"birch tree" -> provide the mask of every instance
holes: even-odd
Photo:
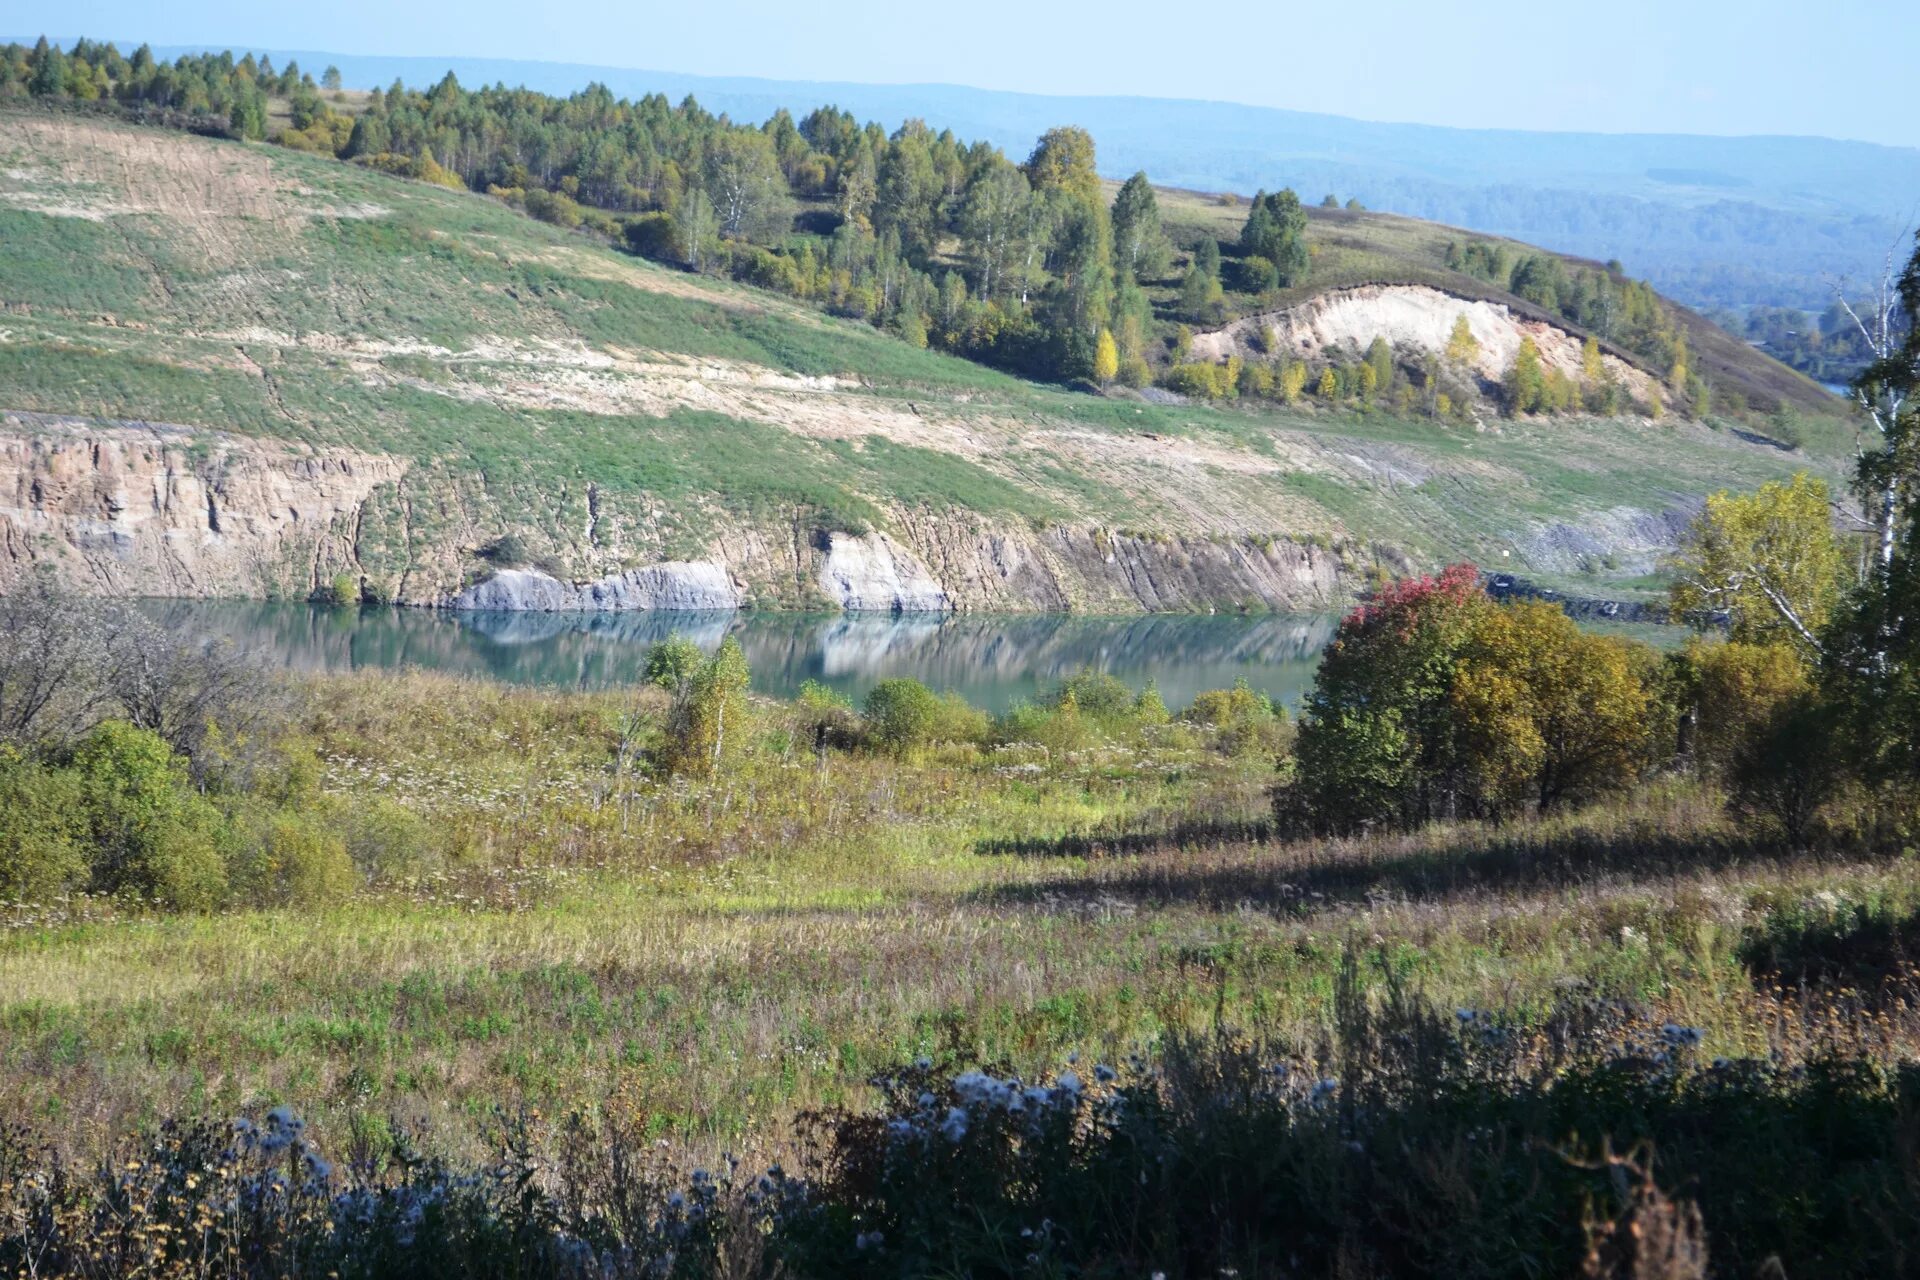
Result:
[[[1680,542],[1670,600],[1676,613],[1724,612],[1732,639],[1743,643],[1792,645],[1812,660],[1822,654],[1821,634],[1841,598],[1845,586],[1846,558],[1832,528],[1828,488],[1823,482],[1798,472],[1789,482],[1770,482],[1751,494],[1713,493]]]
[[[1857,302],[1846,298],[1844,279],[1835,284],[1836,299],[1871,353],[1873,363],[1852,383],[1851,394],[1878,439],[1878,446],[1860,456],[1857,469],[1858,484],[1873,526],[1878,562],[1883,571],[1893,563],[1903,509],[1908,501],[1916,463],[1914,388],[1920,380],[1920,342],[1912,328],[1913,317],[1920,313],[1920,246],[1918,242],[1912,257],[1896,280],[1891,250],[1873,295]]]

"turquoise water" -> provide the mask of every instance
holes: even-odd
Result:
[[[999,712],[1086,666],[1110,672],[1137,688],[1153,678],[1170,706],[1183,707],[1201,690],[1228,687],[1238,678],[1296,707],[1338,622],[1337,615],[1088,617],[1032,616],[803,615],[758,613],[506,613],[406,610],[339,610],[290,603],[153,601],[144,606],[163,622],[229,638],[277,665],[313,673],[412,667],[556,687],[597,688],[634,682],[650,646],[677,630],[710,649],[734,633],[746,651],[758,691],[789,696],[807,679],[819,680],[857,699],[882,678],[911,675],[937,689],[957,691],[976,705]]]

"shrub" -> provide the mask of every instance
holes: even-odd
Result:
[[[1367,604],[1347,615],[1322,659],[1305,711],[1297,745],[1300,797],[1323,825],[1351,829],[1392,818],[1415,822],[1445,809],[1438,784],[1449,753],[1454,669],[1479,617],[1494,606],[1480,590],[1474,568],[1461,564],[1440,575],[1386,586]]]
[[[671,215],[665,212],[649,212],[627,220],[624,237],[629,250],[639,256],[658,260],[679,261],[684,255],[679,242],[678,229]]]
[[[1284,708],[1276,706],[1267,695],[1252,689],[1242,678],[1231,689],[1204,691],[1198,695],[1183,717],[1187,722],[1210,729],[1214,747],[1230,756],[1260,754],[1274,759],[1285,754],[1290,744],[1289,726]]]
[[[1169,390],[1203,399],[1223,399],[1233,393],[1234,387],[1226,365],[1207,362],[1189,362],[1172,365],[1161,377],[1161,384]]]
[[[1621,789],[1636,779],[1647,757],[1650,699],[1630,660],[1626,642],[1585,632],[1556,604],[1523,603],[1482,610],[1455,672],[1449,703],[1453,759],[1464,801],[1475,811],[1496,815],[1520,807],[1548,807]]]
[[[1695,641],[1681,655],[1692,692],[1692,748],[1700,770],[1711,776],[1724,776],[1747,743],[1763,731],[1784,704],[1811,689],[1810,673],[1799,655],[1785,646],[1734,642],[1707,644]]]
[[[793,703],[794,729],[791,740],[821,756],[830,749],[849,749],[863,742],[864,726],[848,698],[824,684],[810,679],[802,684]]]
[[[1349,828],[1393,818],[1407,824],[1454,815],[1500,816],[1522,808],[1545,808],[1619,789],[1636,779],[1655,755],[1651,741],[1663,718],[1646,682],[1661,664],[1626,641],[1584,633],[1556,604],[1494,605],[1480,590],[1472,567],[1456,566],[1439,577],[1394,585],[1345,620],[1316,677],[1300,737],[1297,799],[1329,827]]]
[[[941,699],[922,682],[907,676],[881,680],[867,695],[862,710],[873,740],[886,750],[899,754],[934,741],[943,713]]]
[[[545,191],[537,187],[526,190],[522,201],[526,211],[536,219],[567,229],[577,228],[582,222],[582,212],[578,203],[563,193]]]
[[[1259,255],[1251,255],[1241,260],[1239,270],[1241,291],[1256,294],[1262,293],[1278,288],[1280,274],[1272,261]]]
[[[416,880],[438,870],[445,857],[434,827],[417,812],[381,794],[366,794],[329,805],[329,825],[337,831],[353,867],[362,878],[402,881]]]
[[[335,574],[331,578],[313,589],[313,604],[325,604],[330,608],[348,608],[359,603],[359,583],[346,574]]]
[[[1844,786],[1847,776],[1846,757],[1832,730],[1838,719],[1831,704],[1810,688],[1787,695],[1753,728],[1734,750],[1728,773],[1729,807],[1744,820],[1773,828],[1794,847],[1804,847],[1818,817]]]
[[[1117,721],[1130,718],[1135,711],[1136,698],[1131,688],[1118,677],[1091,667],[1083,667],[1065,680],[1046,698],[1046,706],[1057,707],[1071,697],[1081,713],[1100,720]]]
[[[82,809],[92,837],[91,880],[96,891],[133,894],[180,910],[206,910],[219,904],[227,889],[227,872],[217,844],[222,829],[218,811],[191,787],[185,762],[158,735],[117,720],[100,724],[80,742],[71,756],[82,799]]]
[[[43,902],[84,884],[89,870],[85,847],[88,833],[81,820],[79,787],[73,772],[47,768],[6,748],[0,748],[0,901]]]
[[[318,907],[341,901],[351,894],[359,882],[354,863],[341,836],[325,828],[311,816],[281,812],[270,815],[255,838],[234,859],[232,874],[233,886],[246,902],[260,906]]]

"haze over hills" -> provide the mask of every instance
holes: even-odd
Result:
[[[1102,172],[1117,179],[1144,168],[1160,184],[1244,193],[1290,185],[1311,201],[1327,191],[1383,209],[1526,241],[1602,261],[1615,258],[1677,300],[1702,308],[1774,305],[1819,309],[1830,303],[1833,280],[1874,276],[1920,212],[1920,150],[1820,138],[1540,133],[1383,123],[1229,103],[1130,97],[1060,97],[937,85],[887,85],[712,77],[614,67],[469,58],[359,56],[316,51],[270,51],[277,64],[293,57],[312,72],[337,64],[350,86],[429,85],[450,70],[467,86],[500,82],[565,95],[597,80],[621,96],[693,94],[709,109],[758,122],[783,107],[797,115],[828,102],[866,119],[893,121],[916,117],[1021,154],[1043,129],[1066,122],[1086,127],[1099,139]],[[201,49],[157,49],[164,57]]]

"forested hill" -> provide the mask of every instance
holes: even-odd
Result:
[[[1021,159],[913,121],[890,130],[832,109],[741,126],[691,103],[437,85],[357,95],[293,67],[219,56],[176,64],[98,46],[0,51],[0,493],[0,587],[46,567],[86,590],[144,595],[305,596],[540,608],[1257,609],[1329,605],[1380,574],[1468,558],[1597,597],[1642,589],[1704,493],[1809,469],[1838,480],[1848,445],[1831,397],[1607,266],[1363,209],[1305,204],[1288,189],[1230,200],[1099,178],[1093,138],[1073,127],[1045,132]]]
[[[1443,243],[1329,198],[1319,227],[1293,190],[1216,202],[1228,215],[1170,223],[1145,172],[1111,195],[1100,186],[1094,137],[1074,126],[1047,129],[1021,164],[997,147],[912,119],[891,130],[830,106],[749,125],[658,94],[627,100],[596,84],[563,98],[503,87],[465,89],[450,72],[430,87],[347,93],[342,72],[225,53],[160,61],[144,46],[125,56],[113,45],[82,41],[68,51],[44,41],[0,49],[0,97],[121,112],[136,119],[317,152],[385,172],[493,195],[563,228],[588,227],[647,257],[733,278],[872,322],[916,346],[932,345],[1029,377],[1144,387],[1155,380],[1182,394],[1364,401],[1442,417],[1491,399],[1510,411],[1762,413],[1822,408],[1820,392],[1673,308],[1614,264],[1603,267],[1462,234]],[[1207,369],[1190,360],[1193,332],[1280,310],[1330,288],[1425,284],[1544,319],[1591,343],[1576,378],[1570,361],[1545,361],[1496,339],[1499,360],[1436,364],[1440,338],[1356,359],[1387,331],[1346,335],[1354,351],[1306,350],[1325,370],[1266,349],[1264,321],[1249,352],[1214,351]]]
[[[834,102],[867,120],[926,119],[1015,153],[1051,125],[1074,122],[1100,140],[1104,175],[1117,179],[1142,169],[1168,185],[1218,191],[1291,186],[1315,199],[1328,190],[1374,207],[1512,238],[1599,260],[1620,259],[1664,293],[1701,308],[1774,305],[1819,310],[1829,305],[1834,277],[1871,277],[1920,208],[1920,149],[1813,138],[1562,134],[1388,124],[1227,103],[1128,97],[1058,97],[949,86],[788,82],[608,67],[460,58],[397,58],[274,52],[275,65],[338,66],[351,87],[434,83],[450,69],[467,84],[505,83],[563,95],[591,82],[633,98],[655,91],[677,101],[689,95],[737,120],[764,120],[783,108],[798,116],[822,102]],[[167,58],[199,50],[161,50]]]

